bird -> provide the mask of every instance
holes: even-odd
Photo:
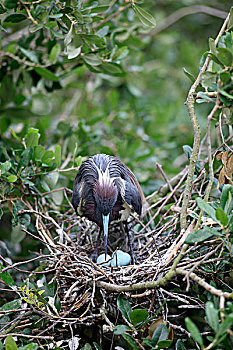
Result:
[[[131,253],[132,263],[135,264],[135,256],[127,223],[127,220],[131,212],[134,211],[140,216],[142,212],[143,205],[146,201],[142,190],[134,173],[120,160],[116,157],[104,154],[97,154],[90,157],[82,163],[75,178],[73,187],[72,204],[77,215],[84,217],[95,223],[99,226],[99,231],[92,258],[96,260],[98,253],[98,247],[102,231],[104,235],[105,261],[107,258],[107,246],[108,230],[110,222],[120,222],[127,235]]]

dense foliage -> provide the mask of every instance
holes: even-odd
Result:
[[[80,164],[88,155],[101,152],[116,155],[134,170],[147,195],[158,189],[162,181],[162,174],[154,174],[156,161],[163,164],[163,168],[170,177],[181,171],[190,158],[192,151],[193,134],[184,102],[191,82],[194,82],[207,57],[210,61],[195,92],[195,106],[203,138],[195,170],[193,190],[188,211],[188,223],[195,219],[196,225],[185,241],[190,251],[186,262],[192,262],[187,281],[196,267],[195,261],[199,261],[200,277],[194,275],[189,295],[181,279],[183,269],[178,264],[177,280],[166,289],[169,294],[150,294],[151,305],[144,299],[137,306],[129,294],[120,294],[110,307],[117,307],[119,316],[111,319],[110,329],[105,317],[97,324],[114,338],[114,346],[119,345],[126,349],[164,348],[181,350],[190,349],[232,349],[233,341],[232,267],[233,195],[232,179],[233,165],[232,149],[233,61],[233,12],[231,11],[227,24],[217,41],[213,40],[230,10],[230,2],[212,1],[211,6],[218,8],[212,17],[213,9],[195,1],[143,3],[131,1],[43,1],[4,0],[0,7],[1,33],[0,106],[0,175],[1,221],[0,226],[1,248],[0,297],[0,349],[74,349],[109,348],[109,342],[100,343],[92,330],[77,334],[72,333],[72,320],[68,320],[67,326],[61,325],[63,315],[60,284],[46,264],[39,263],[40,256],[52,256],[61,242],[61,230],[71,237],[84,234],[81,225],[77,228],[73,223],[74,218],[70,203],[72,182]],[[172,235],[169,244],[180,235],[180,225],[176,220],[172,230],[165,227],[174,213],[179,212],[184,192],[184,178],[173,198],[165,203],[160,212],[165,215],[172,207],[172,214],[153,220],[152,229],[158,224],[163,228],[162,237]],[[180,16],[180,12],[189,9],[192,13],[205,12],[184,18],[180,25],[175,23],[170,31],[165,30],[174,22],[166,23],[166,17]],[[157,193],[148,200],[156,207],[156,201],[168,193]],[[190,306],[182,314],[177,304],[181,301]],[[52,332],[51,319],[54,327],[55,340],[49,333],[42,336],[48,326]],[[92,242],[84,235],[83,243],[88,251]],[[61,335],[64,327],[64,338],[57,339],[56,327]],[[209,155],[209,143],[213,150],[218,149],[213,155]],[[164,287],[170,281],[166,271]],[[178,313],[178,322],[171,321]],[[141,232],[136,224],[134,233]],[[209,182],[212,190],[206,194]],[[205,274],[208,288],[203,284]],[[26,319],[21,323],[21,314]],[[152,310],[155,300],[158,304]],[[191,313],[193,306],[197,312]],[[168,313],[171,317],[167,323]]]

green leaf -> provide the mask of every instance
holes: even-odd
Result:
[[[209,215],[209,217],[211,217],[214,221],[218,222],[217,218],[216,220],[215,209],[204,200],[202,198],[198,197],[196,200],[198,207]]]
[[[101,60],[97,55],[93,54],[87,54],[89,55],[85,55],[83,58],[86,63],[92,66],[97,66],[101,64],[102,62]]]
[[[44,182],[45,181],[51,190],[52,189],[53,189],[57,182],[59,177],[59,173],[57,172],[52,172],[47,174],[43,177]]]
[[[38,129],[31,128],[28,132],[25,139],[26,139],[26,144],[27,148],[32,147],[34,147],[38,145],[39,137],[40,139],[40,134]]]
[[[106,36],[108,34],[109,30],[109,26],[105,26],[103,27],[96,32],[97,35],[102,38]]]
[[[16,299],[16,300],[11,301],[3,305],[0,309],[1,311],[16,310],[20,308],[21,306],[21,301],[20,299]]]
[[[56,62],[59,55],[61,51],[61,46],[58,44],[57,44],[53,46],[51,52],[50,50],[49,59],[51,63],[55,63]]]
[[[117,299],[117,306],[120,311],[125,318],[129,321],[130,321],[129,314],[131,313],[132,309],[128,300],[126,300],[120,293]]]
[[[185,346],[184,345],[183,341],[180,339],[178,339],[176,343],[176,348],[174,349],[179,350],[187,350]]]
[[[53,162],[54,154],[54,152],[50,150],[48,151],[46,151],[42,157],[41,159],[43,164],[44,165],[48,166],[52,166]]]
[[[227,315],[224,321],[219,325],[219,329],[217,333],[217,337],[218,337],[224,334],[228,329],[232,327],[233,323],[233,313],[232,313],[228,315]]]
[[[191,335],[196,342],[202,347],[204,344],[203,339],[199,330],[197,327],[189,317],[185,318],[185,322],[187,330],[191,333]]]
[[[4,19],[4,22],[13,23],[17,23],[22,21],[26,19],[27,19],[26,15],[25,15],[21,13],[14,13],[16,14],[11,14]]]
[[[217,208],[216,211],[216,217],[221,223],[225,228],[228,224],[228,218],[225,213],[223,209],[219,208]]]
[[[217,333],[219,328],[219,322],[218,311],[219,310],[215,309],[214,304],[210,301],[209,300],[206,304],[206,315],[208,324],[210,325],[213,330]]]
[[[58,77],[52,72],[46,68],[36,67],[34,69],[38,75],[39,74],[42,77],[49,80],[54,81],[58,81],[59,79],[59,77]]]
[[[142,22],[144,26],[148,27],[153,28],[156,26],[156,21],[154,17],[142,8],[137,5],[133,4],[132,3],[132,7],[134,11],[138,17],[141,22]]]
[[[11,183],[12,183],[16,181],[17,181],[17,176],[15,175],[10,175],[7,177],[7,181]]]
[[[123,336],[123,337],[128,343],[133,350],[138,350],[138,348],[132,337],[126,334],[121,335]]]
[[[38,348],[38,344],[34,343],[31,343],[29,344],[18,348],[18,350],[37,350]]]
[[[208,88],[212,86],[212,85],[216,83],[217,75],[216,73],[208,71],[204,72],[201,76],[201,84],[204,88]]]
[[[15,286],[16,284],[11,276],[7,271],[1,272],[1,271],[4,267],[0,264],[0,278],[9,286]]]
[[[62,157],[61,150],[61,146],[59,145],[57,145],[55,149],[55,154],[54,152],[55,156],[55,161],[58,169],[60,167],[61,163],[61,155]]]
[[[6,162],[0,164],[0,176],[4,174],[9,171],[9,170],[12,166],[11,162],[10,161],[6,161]]]
[[[39,145],[35,147],[34,150],[34,157],[36,161],[40,161],[42,158],[45,152],[45,148],[43,146]]]
[[[71,44],[67,46],[66,51],[68,59],[72,59],[78,56],[81,52],[81,47],[76,47]]]
[[[221,196],[220,201],[221,208],[228,214],[229,212],[230,214],[233,208],[233,186],[229,184],[225,184],[223,187]]]
[[[111,62],[103,62],[101,65],[101,67],[105,73],[113,75],[120,75],[124,72],[123,71],[122,67],[118,64]]]
[[[165,340],[167,340],[169,333],[169,331],[165,324],[160,324],[155,330],[152,336],[152,345],[154,346],[158,344],[158,342]]]
[[[216,99],[214,98],[212,98],[206,95],[204,92],[200,91],[197,93],[197,97],[203,99],[204,101],[211,102],[215,103]]]
[[[162,340],[157,343],[158,349],[162,349],[167,348],[172,344],[172,340]]]
[[[65,37],[64,42],[64,46],[66,47],[71,43],[73,35],[73,24],[72,24],[69,31]]]
[[[134,326],[146,320],[148,316],[149,315],[147,310],[143,309],[134,309],[129,315],[130,320],[131,322]]]
[[[102,350],[102,348],[95,342],[93,342],[93,344],[96,350]]]
[[[230,94],[223,89],[218,86],[218,90],[220,93],[221,94],[225,96],[230,99],[233,99],[233,95],[231,94]]]
[[[125,325],[119,325],[115,327],[113,333],[116,335],[120,335],[126,333],[126,332],[131,330],[129,326]]]
[[[32,158],[33,154],[33,148],[28,148],[24,150],[21,155],[20,161],[18,165],[18,169],[27,167]]]
[[[232,28],[233,26],[233,7],[231,7],[229,18],[227,25],[227,28],[228,30]]]
[[[189,161],[192,153],[192,148],[188,145],[184,145],[183,148],[184,153],[187,155],[188,159]]]
[[[209,38],[209,44],[210,52],[216,56],[217,56],[217,52],[216,48],[215,41],[213,38]]]
[[[188,237],[185,239],[185,243],[192,245],[192,244],[199,243],[205,241],[211,237],[212,237],[214,233],[211,232],[210,229],[201,229],[201,230],[194,232],[190,233]]]
[[[4,2],[4,6],[8,9],[12,9],[17,7],[17,4],[18,0],[5,0]]]
[[[38,58],[34,53],[21,47],[19,47],[20,50],[28,59],[37,64],[39,63]]]
[[[17,345],[15,341],[11,335],[8,335],[5,342],[5,350],[17,350]]]
[[[183,71],[186,76],[193,82],[195,81],[195,77],[192,75],[194,74],[192,74],[184,67],[183,66]]]
[[[220,47],[221,48],[217,48],[217,57],[222,64],[226,66],[231,67],[232,63],[232,54],[230,50],[226,48]]]

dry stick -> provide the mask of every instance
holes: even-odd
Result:
[[[195,101],[194,96],[196,90],[200,82],[201,76],[206,70],[209,64],[210,56],[208,55],[201,70],[200,71],[196,80],[191,87],[186,102],[190,118],[192,123],[194,134],[194,141],[192,153],[190,159],[190,163],[189,170],[186,183],[186,187],[184,193],[184,197],[182,205],[181,213],[180,217],[181,225],[181,229],[184,230],[187,224],[187,208],[190,200],[192,184],[195,167],[198,158],[200,142],[200,127],[195,111],[194,105]],[[230,16],[230,13],[229,13],[215,41],[216,46],[220,38],[224,32]]]
[[[36,336],[23,334],[17,333],[8,333],[10,334],[0,335],[0,338],[7,337],[9,335],[14,337],[14,336],[27,338],[32,339],[45,339],[52,340],[55,338],[52,336]]]
[[[205,200],[207,203],[210,194],[214,179],[213,162],[212,158],[211,141],[211,121],[212,119],[219,107],[219,100],[217,97],[217,102],[216,104],[208,116],[207,121],[207,148],[208,152],[209,172],[209,181],[206,189]],[[197,231],[201,222],[201,219],[203,214],[203,210],[201,210],[195,227],[195,231]]]
[[[156,165],[157,167],[160,171],[166,182],[167,183],[170,190],[172,193],[173,189],[172,186],[165,173],[163,170],[161,165],[157,162],[156,161]],[[177,199],[174,193],[173,197],[175,201],[176,203],[177,201]]]
[[[138,232],[141,233],[142,233],[144,229],[144,228],[148,227],[151,223],[159,214],[161,210],[177,190],[180,186],[184,180],[187,174],[185,173],[187,172],[184,172],[182,177],[176,186],[173,190],[167,197],[157,211],[154,215],[147,223],[141,231]]]

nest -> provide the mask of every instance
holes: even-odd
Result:
[[[198,209],[195,200],[191,200],[191,205],[189,209],[188,228],[184,231],[180,231],[180,205],[184,192],[184,184],[187,174],[186,168],[180,174],[147,198],[150,205],[150,214],[145,216],[143,220],[132,215],[129,221],[129,230],[134,237],[133,245],[136,258],[136,265],[116,267],[106,267],[91,260],[98,229],[96,225],[83,218],[76,217],[69,199],[71,191],[65,188],[61,189],[66,197],[68,204],[64,206],[64,213],[54,212],[54,203],[51,197],[52,191],[36,199],[36,208],[43,208],[43,212],[31,208],[22,210],[17,214],[22,215],[29,214],[35,216],[35,225],[38,232],[38,236],[28,230],[23,229],[27,234],[42,242],[49,252],[41,253],[34,259],[40,262],[38,269],[30,274],[28,281],[33,281],[42,291],[45,284],[52,284],[56,282],[56,290],[50,298],[45,298],[38,304],[39,297],[38,292],[31,290],[28,282],[29,291],[21,290],[21,297],[28,301],[31,292],[33,314],[40,315],[44,321],[40,327],[34,331],[34,336],[39,342],[41,338],[51,340],[57,344],[67,339],[83,334],[85,329],[91,329],[91,334],[83,336],[88,341],[97,341],[103,336],[108,343],[104,348],[109,349],[112,339],[114,325],[120,322],[129,323],[119,312],[117,305],[117,299],[120,293],[129,301],[132,308],[142,308],[148,310],[150,317],[155,315],[179,334],[188,333],[180,323],[180,316],[183,320],[183,312],[195,309],[204,309],[204,304],[200,295],[190,289],[196,283],[202,291],[207,290],[216,295],[228,298],[230,294],[217,289],[204,280],[205,270],[201,268],[218,259],[224,243],[217,238],[210,238],[204,245],[200,244],[189,246],[184,243],[189,234],[194,231],[194,218]],[[118,249],[129,251],[128,243],[118,224],[110,225],[109,231],[108,252],[112,253]],[[203,187],[205,178],[198,177],[194,186],[199,189]],[[41,273],[46,277],[46,281],[41,281]],[[99,254],[104,249],[101,241]],[[15,268],[13,264],[4,269]],[[147,337],[148,328],[143,330]],[[59,307],[54,307],[58,299]],[[187,287],[184,293],[184,282]]]

